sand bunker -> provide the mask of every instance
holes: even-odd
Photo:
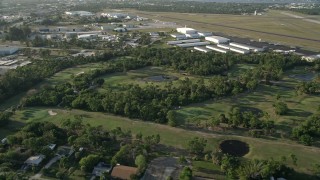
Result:
[[[49,115],[53,116],[57,115],[57,113],[52,111],[53,110],[50,110],[48,111]]]

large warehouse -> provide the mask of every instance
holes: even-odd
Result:
[[[212,50],[202,47],[194,47],[194,49],[201,52],[205,52],[206,53],[211,51]]]
[[[208,36],[210,37],[205,37],[205,40],[212,42],[217,44],[226,43],[230,41],[230,39],[219,36]]]
[[[192,47],[199,46],[209,45],[211,43],[207,42],[196,42],[194,43],[189,43],[181,44],[177,44],[176,46],[184,48]]]
[[[189,43],[200,42],[200,39],[188,39],[190,40],[186,40],[172,41],[168,41],[167,44],[169,45],[173,45],[185,43]]]
[[[235,47],[230,47],[230,50],[234,52],[236,52],[242,54],[248,54],[251,52],[248,50]]]
[[[220,48],[213,46],[206,46],[206,48],[213,50],[217,52],[226,53],[228,52],[228,50]]]
[[[15,53],[20,49],[16,47],[11,47],[5,46],[7,47],[0,47],[0,56],[11,55]]]
[[[183,27],[185,28],[179,28],[175,29],[177,30],[177,32],[184,34],[197,34],[197,31],[195,29],[189,28]]]
[[[66,15],[77,16],[82,16],[80,17],[85,16],[93,16],[94,14],[90,12],[86,11],[69,11],[65,12]]]
[[[259,48],[244,44],[242,44],[233,42],[229,44],[231,45],[229,46],[231,46],[243,49],[250,50],[248,51],[260,52],[264,50],[263,48]]]

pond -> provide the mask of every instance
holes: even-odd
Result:
[[[220,148],[223,153],[228,154],[234,156],[241,157],[245,155],[249,152],[249,145],[247,143],[237,140],[225,140],[220,143]]]

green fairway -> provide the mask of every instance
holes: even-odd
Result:
[[[309,173],[312,165],[320,161],[320,159],[315,158],[320,153],[320,149],[315,147],[309,147],[298,144],[294,142],[280,139],[276,141],[231,135],[225,135],[186,130],[179,128],[174,128],[164,125],[136,120],[132,120],[125,118],[102,113],[89,112],[78,110],[65,110],[52,108],[27,108],[24,110],[16,112],[12,119],[22,123],[41,121],[49,121],[58,124],[60,124],[62,120],[70,118],[70,119],[74,118],[74,115],[81,115],[84,122],[96,126],[101,125],[105,128],[110,130],[120,126],[124,130],[129,130],[134,134],[140,132],[145,135],[161,134],[161,143],[178,148],[185,148],[189,139],[195,136],[206,138],[208,141],[207,150],[215,150],[218,146],[219,142],[225,139],[238,139],[247,142],[250,147],[250,153],[245,156],[247,158],[256,158],[261,159],[273,157],[277,158],[281,156],[286,156],[291,153],[297,155],[299,162],[298,171]],[[53,116],[48,113],[49,109],[58,114]]]

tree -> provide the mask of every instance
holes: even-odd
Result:
[[[179,180],[191,180],[192,178],[192,170],[188,167],[184,167],[179,176]]]
[[[320,163],[316,163],[318,164],[314,164],[313,167],[312,171],[314,175],[318,177],[319,179],[320,175]]]
[[[206,146],[207,140],[206,140],[203,138],[195,137],[189,141],[188,144],[188,149],[190,153],[198,155],[204,154],[203,153]]]
[[[140,172],[144,171],[144,170],[147,166],[147,164],[146,157],[142,155],[138,155],[135,160],[135,165],[137,165]]]
[[[98,155],[91,155],[93,154],[89,155],[85,157],[80,160],[79,165],[80,165],[82,170],[88,172],[90,172],[97,163],[99,162],[100,158]]]
[[[171,110],[172,111],[168,111],[167,116],[168,121],[168,125],[173,126],[171,127],[175,127],[178,126],[177,115],[175,111]]]
[[[273,105],[275,109],[275,113],[279,115],[285,115],[288,111],[289,110],[287,104],[283,102],[277,102]]]

